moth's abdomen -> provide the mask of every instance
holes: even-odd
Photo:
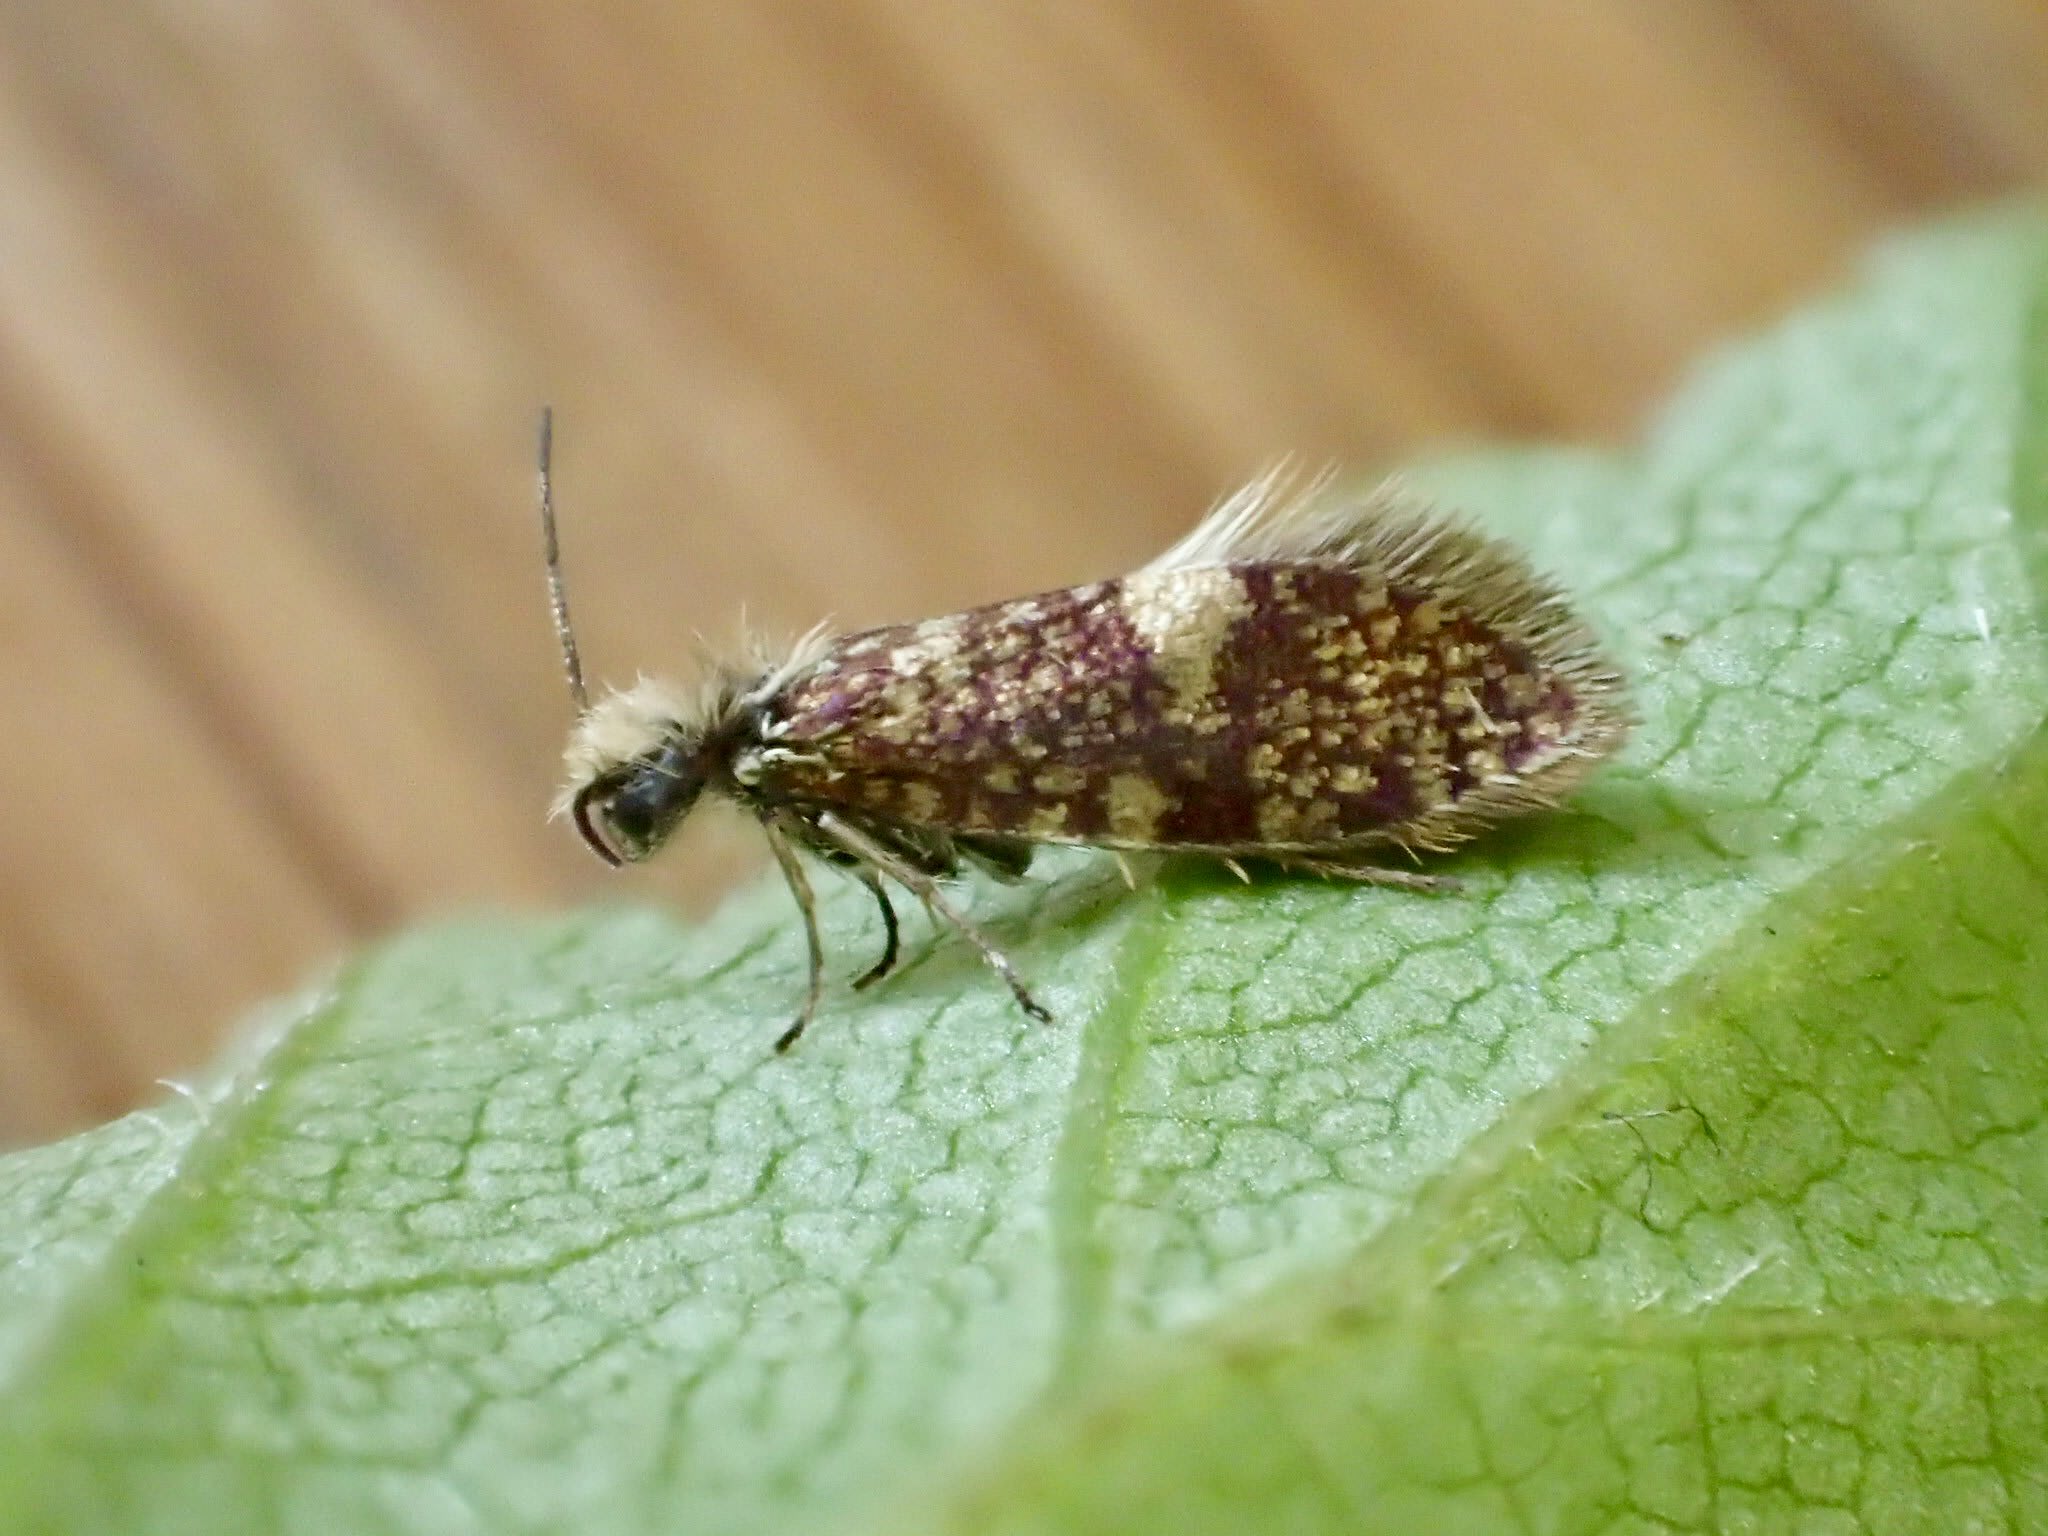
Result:
[[[1433,847],[1459,840],[1485,820],[1562,793],[1622,732],[1615,681],[1557,598],[1514,563],[1480,542],[1480,579],[1464,590],[1424,571],[1388,574],[1335,561],[1251,561],[1164,569],[845,638],[780,700],[781,741],[795,755],[778,774],[776,793],[945,829],[1125,846],[1324,851],[1388,840]]]

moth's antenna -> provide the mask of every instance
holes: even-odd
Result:
[[[589,700],[569,612],[560,559],[557,529],[553,506],[551,475],[552,437],[552,407],[543,407],[539,418],[537,482],[544,555],[552,614],[560,646],[568,685],[579,714],[588,710]]]

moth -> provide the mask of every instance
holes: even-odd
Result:
[[[1563,596],[1508,545],[1388,487],[1364,496],[1270,472],[1227,499],[1181,542],[1134,574],[846,635],[818,627],[788,648],[718,665],[692,690],[647,678],[593,700],[586,690],[564,591],[551,491],[549,418],[542,417],[539,492],[550,602],[577,717],[566,748],[566,782],[554,806],[613,867],[652,855],[707,791],[756,818],[802,918],[808,949],[808,990],[776,1049],[792,1046],[817,1013],[825,965],[806,853],[851,873],[878,903],[884,950],[854,987],[880,982],[898,963],[899,928],[890,888],[907,890],[978,952],[1030,1017],[1049,1019],[1003,951],[955,903],[943,883],[969,865],[1017,881],[1043,843],[1213,855],[1241,875],[1247,858],[1302,872],[1428,892],[1453,887],[1452,879],[1384,861],[1453,847],[1498,821],[1555,805],[1623,743],[1631,723],[1624,682]]]

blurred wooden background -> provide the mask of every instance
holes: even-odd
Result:
[[[1284,450],[1383,462],[1450,435],[1622,438],[1695,350],[1831,281],[1872,233],[1927,210],[2038,183],[2048,162],[2048,8],[2033,0],[1485,0],[1464,4],[1123,0],[666,0],[571,7],[534,0],[26,0],[0,7],[0,1126],[0,1142],[39,1138],[119,1112],[206,1057],[241,1014],[374,933],[458,904],[534,905],[629,893],[700,902],[735,870],[740,829],[698,832],[659,865],[610,880],[542,816],[568,711],[545,618],[529,500],[534,409],[556,403],[565,540],[587,657],[613,678],[683,662],[693,630],[730,635],[740,607],[772,626],[917,616],[1138,563],[1246,472]]]

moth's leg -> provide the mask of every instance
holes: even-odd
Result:
[[[853,875],[872,893],[880,910],[885,930],[884,952],[878,963],[852,983],[856,991],[881,980],[895,969],[900,953],[900,934],[897,913],[870,859],[820,835],[811,816],[797,814],[785,821],[782,827],[792,844]],[[919,841],[919,829],[888,823],[862,830],[876,843],[901,860],[935,877],[952,874],[958,865],[949,839]]]
[[[883,956],[875,965],[852,983],[855,990],[863,989],[887,976],[896,967],[899,951],[899,930],[897,917],[884,885],[868,865],[856,865],[857,876],[876,899],[884,923],[885,941]]]
[[[800,859],[780,826],[765,820],[762,825],[773,853],[802,917],[808,949],[809,974],[805,999],[798,1017],[775,1042],[777,1053],[787,1051],[803,1033],[813,1018],[822,993],[824,963],[822,945],[817,924],[814,893]]]
[[[1461,882],[1453,877],[1395,868],[1365,861],[1285,857],[1278,861],[1283,868],[1326,878],[1381,885],[1414,891],[1438,894],[1450,893],[1461,889]]]
[[[1007,956],[947,898],[932,875],[906,861],[879,842],[831,812],[823,812],[811,823],[819,834],[910,890],[932,911],[960,933],[1005,982],[1024,1013],[1042,1022],[1050,1022],[1052,1016],[1029,994]]]

